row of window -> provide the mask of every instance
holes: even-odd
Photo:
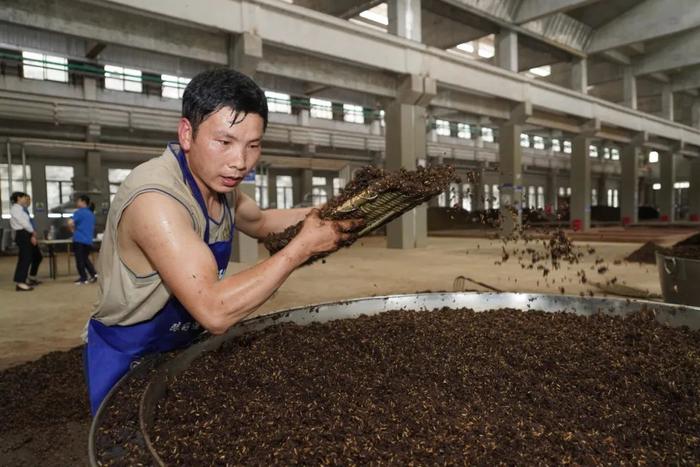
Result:
[[[293,194],[293,177],[289,175],[279,175],[275,177],[276,208],[281,209],[287,209],[294,207]],[[325,203],[329,200],[327,177],[315,176],[312,179],[311,203],[315,206],[319,206]],[[268,175],[257,173],[255,179],[256,190],[255,193],[256,202],[261,208],[265,209],[269,207]],[[334,177],[332,180],[332,196],[338,195],[343,185],[340,178]]]
[[[23,75],[27,79],[45,80],[63,82],[68,82],[69,70],[68,60],[63,57],[33,52],[22,51]],[[107,64],[103,68],[105,89],[119,91],[139,93],[143,92],[143,75],[140,70]],[[190,79],[173,75],[161,74],[160,79],[162,97],[171,98],[181,98]]]
[[[459,185],[455,184],[451,184],[449,190],[440,194],[438,198],[438,205],[441,207],[453,207],[461,205],[462,209],[468,211],[472,211],[472,201],[473,193],[471,184],[467,183],[462,185],[461,203],[460,200]],[[523,188],[523,207],[531,209],[544,209],[545,205],[545,188],[542,186],[528,186]],[[500,194],[499,185],[495,184],[491,185],[484,185],[484,197],[485,209],[498,209],[500,204]],[[619,207],[619,193],[617,189],[607,189],[607,206],[615,207]],[[572,192],[571,187],[559,187],[557,192],[559,197],[570,197]],[[599,205],[598,193],[597,189],[591,189],[591,205]],[[675,184],[677,188],[686,188],[689,186],[688,182],[679,182]]]
[[[46,165],[45,169],[47,200],[46,208],[49,217],[69,217],[73,209],[73,200],[74,188],[73,184],[74,170],[73,166],[58,166]],[[2,203],[2,214],[5,218],[9,217],[11,191],[22,191],[32,194],[32,176],[30,166],[12,165],[12,187],[10,187],[10,175],[7,164],[0,164],[0,199]],[[460,186],[453,182],[447,192],[441,194],[438,199],[438,205],[442,207],[461,205],[467,211],[472,211],[472,185],[468,183],[462,185],[460,194]],[[293,177],[288,175],[275,176],[276,190],[276,207],[281,208],[293,208]],[[543,209],[545,204],[545,190],[543,186],[529,186],[523,188],[523,207],[533,209]],[[327,202],[329,198],[327,177],[313,176],[312,182],[311,202],[315,207]],[[256,188],[255,196],[257,204],[262,208],[269,208],[268,174],[256,174],[255,182]],[[130,169],[109,168],[108,172],[109,192],[111,201],[122,183],[130,173]],[[498,184],[484,185],[484,199],[486,209],[498,209],[500,202],[500,193]],[[619,207],[619,193],[617,189],[607,189],[607,206]],[[332,180],[332,195],[336,196],[341,190],[343,181],[335,176]],[[571,187],[559,187],[557,192],[560,197],[571,196]],[[690,181],[674,182],[674,188],[680,190],[689,189]],[[600,202],[597,189],[593,188],[591,192],[591,203],[596,206]],[[662,185],[654,182],[652,190],[660,190]]]
[[[25,51],[22,53],[23,65],[24,78],[68,82],[68,60],[63,57],[33,52]],[[104,65],[104,85],[106,89],[118,91],[141,93],[143,89],[143,76],[140,70],[113,65]],[[180,99],[190,79],[173,75],[161,74],[161,97]],[[269,112],[292,114],[291,95],[272,91],[266,91]],[[324,99],[310,98],[310,116],[314,118],[333,119],[332,102]],[[343,121],[361,124],[365,124],[365,112],[361,105],[343,104]],[[532,135],[521,133],[521,146],[544,150],[545,146],[544,136]],[[436,134],[443,136],[452,136],[451,121],[436,119],[435,124]],[[551,140],[552,151],[571,154],[572,148],[571,141],[561,141],[555,138]],[[470,125],[465,123],[456,123],[456,134],[458,138],[471,139],[472,133]],[[603,159],[619,160],[620,154],[617,148],[603,147]],[[481,127],[481,138],[487,142],[494,142],[493,128]],[[649,154],[649,164],[658,162],[658,152],[652,150]],[[591,145],[589,149],[589,156],[595,158],[599,157],[598,147]],[[384,124],[384,110],[380,113],[380,121]]]

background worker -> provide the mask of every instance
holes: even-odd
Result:
[[[73,246],[79,278],[73,282],[78,285],[96,282],[97,278],[97,274],[95,268],[90,259],[90,253],[92,249],[95,224],[95,216],[88,196],[83,194],[77,197],[76,202],[77,209],[74,213],[72,218],[69,222],[69,226],[73,232]]]
[[[43,258],[38,245],[34,223],[30,215],[28,207],[30,206],[31,198],[27,193],[21,192],[15,192],[11,194],[11,212],[10,225],[14,233],[15,242],[19,249],[18,258],[14,276],[14,281],[16,285],[16,291],[31,291],[35,285],[40,283],[36,277],[39,266]]]

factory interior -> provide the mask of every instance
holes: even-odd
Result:
[[[0,465],[493,465],[616,464],[697,465],[700,461],[700,159],[700,4],[693,0],[200,0],[0,0],[0,405]],[[232,133],[265,121],[262,136],[230,196],[204,185],[193,159],[210,116],[226,110],[234,113]],[[154,272],[141,276],[127,264],[122,228],[141,196],[164,202],[150,206],[153,226],[175,209],[189,209],[196,238],[206,252],[168,250],[162,237],[150,243],[128,240]],[[172,300],[201,332],[185,345],[125,350],[104,336],[115,327],[124,335],[151,321],[108,321],[103,309],[140,309],[163,296],[149,319],[163,316]],[[266,115],[246,108],[238,125],[231,99],[206,111],[198,131],[182,102],[203,106],[197,78],[233,71],[266,106]],[[221,308],[240,314],[225,325],[210,325],[173,277],[199,275],[199,264],[206,259]],[[284,265],[312,234],[312,216],[326,235],[341,235],[343,219],[361,218],[369,226],[341,248],[309,251],[293,267]],[[248,212],[288,219],[299,228],[274,250],[268,237],[245,234]],[[208,233],[223,227],[206,210],[208,188],[216,205],[231,212],[229,249],[222,268]],[[138,179],[183,185],[196,214],[178,196],[138,192]],[[177,158],[176,174],[135,168]],[[97,371],[113,363],[129,354],[122,372]],[[87,244],[78,238],[86,215],[91,221]],[[97,379],[114,375],[96,400]],[[192,146],[183,141],[183,127],[192,129]]]

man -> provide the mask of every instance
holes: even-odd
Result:
[[[261,306],[295,269],[316,253],[334,251],[361,222],[353,221],[330,222],[321,220],[315,210],[299,209],[261,211],[252,199],[237,190],[238,185],[255,166],[261,154],[261,142],[267,123],[267,105],[263,91],[247,76],[229,69],[218,69],[199,74],[188,84],[183,97],[183,111],[178,127],[179,144],[171,143],[161,156],[136,167],[122,184],[111,205],[98,261],[100,298],[87,327],[86,370],[91,407],[94,414],[110,389],[135,361],[147,354],[166,351],[186,346],[205,329],[219,335]],[[299,234],[279,253],[244,271],[222,279],[230,256],[234,224],[242,232],[258,239],[281,230],[302,220],[304,224]],[[225,195],[231,192],[233,201],[229,207]]]
[[[90,283],[94,283],[97,279],[97,274],[89,256],[92,249],[95,224],[95,216],[93,212],[94,206],[90,206],[90,198],[84,194],[77,197],[76,202],[77,210],[73,213],[73,217],[69,222],[69,226],[73,234],[73,246],[79,278],[74,281],[75,284],[80,285]]]

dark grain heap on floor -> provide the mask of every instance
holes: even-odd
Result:
[[[75,466],[86,465],[88,432],[90,420],[89,407],[83,373],[82,346],[65,352],[52,352],[35,361],[12,367],[0,372],[0,466]]]
[[[252,335],[237,338],[218,351],[203,356],[175,380],[157,412],[154,436],[159,451],[168,465],[375,464],[529,464],[696,464],[700,459],[700,333],[658,325],[647,312],[622,319],[599,315],[589,318],[568,314],[503,310],[481,313],[464,310],[444,310],[437,312],[390,312],[375,316],[307,326],[278,325]]]
[[[358,170],[353,179],[339,193],[320,208],[319,216],[323,219],[340,220],[345,219],[360,218],[368,220],[368,215],[360,209],[346,210],[347,202],[361,196],[368,198],[390,194],[399,194],[405,197],[406,204],[400,209],[393,209],[388,212],[390,216],[385,218],[374,227],[375,230],[412,208],[447,190],[451,182],[457,181],[454,170],[451,166],[439,165],[426,168],[419,167],[414,171],[401,170],[392,172],[370,166]],[[302,226],[301,222],[282,232],[270,235],[265,239],[264,243],[269,252],[273,254],[285,247],[299,232]],[[383,211],[373,206],[371,214],[378,214]],[[350,246],[357,238],[353,238],[343,246]],[[312,258],[310,263],[326,255],[322,255]]]

